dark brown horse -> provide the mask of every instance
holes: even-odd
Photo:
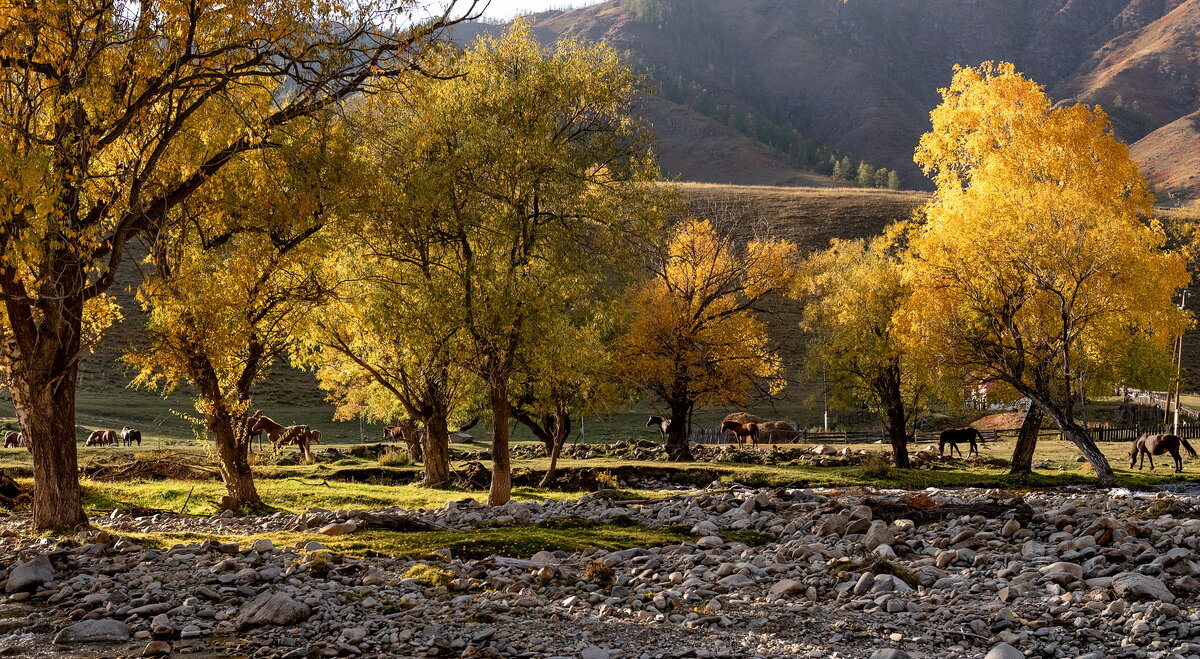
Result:
[[[977,429],[968,427],[943,430],[939,438],[939,455],[943,455],[944,448],[948,443],[950,446],[950,454],[951,458],[957,449],[960,458],[963,457],[960,449],[957,443],[964,442],[969,443],[968,457],[972,455],[979,456],[978,445],[976,439],[983,441],[982,435]]]
[[[758,442],[759,430],[758,424],[753,422],[747,423],[741,423],[734,421],[724,421],[721,427],[721,432],[726,432],[730,431],[734,433],[735,440],[740,446],[747,438],[752,446],[756,446]]]
[[[1134,441],[1133,446],[1128,456],[1129,465],[1132,469],[1140,456],[1141,460],[1137,466],[1139,470],[1144,466],[1145,458],[1149,456],[1151,469],[1154,469],[1153,456],[1168,453],[1172,456],[1174,463],[1174,472],[1182,472],[1183,463],[1179,451],[1181,444],[1192,458],[1197,457],[1197,452],[1184,438],[1171,434],[1144,434]]]
[[[23,433],[15,431],[6,431],[4,439],[4,448],[20,448],[25,445]]]
[[[655,415],[650,416],[646,425],[648,427],[654,427],[659,430],[664,443],[667,438],[671,424],[671,419]]]

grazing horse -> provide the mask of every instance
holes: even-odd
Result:
[[[1153,456],[1169,452],[1173,459],[1175,472],[1182,472],[1183,461],[1178,450],[1181,444],[1191,457],[1197,457],[1197,451],[1184,439],[1174,434],[1144,434],[1134,441],[1133,446],[1128,456],[1129,465],[1132,469],[1140,456],[1141,461],[1137,468],[1141,470],[1147,455],[1150,459],[1150,468],[1154,469]]]
[[[408,419],[396,426],[384,426],[384,441],[403,441],[410,458],[413,462],[423,462],[423,452],[421,442],[421,437],[414,421]]]
[[[319,443],[320,431],[311,430],[307,425],[295,425],[286,428],[281,435],[271,438],[273,444],[277,450],[285,446],[296,445],[303,459],[310,462],[313,458],[311,448],[311,443]]]
[[[15,431],[9,431],[5,433],[4,442],[4,448],[21,448],[25,444],[23,433]]]
[[[758,424],[753,422],[747,423],[741,423],[734,421],[724,421],[721,427],[721,432],[733,431],[736,443],[740,445],[748,438],[752,446],[756,446],[758,442],[759,430]]]
[[[982,435],[977,429],[968,427],[969,428],[957,428],[944,430],[939,437],[939,456],[943,455],[946,444],[950,444],[950,454],[951,458],[957,449],[960,458],[963,457],[961,450],[958,446],[958,443],[965,442],[969,444],[968,457],[972,455],[979,456],[979,452],[976,438],[981,442],[983,439]]]
[[[119,446],[118,435],[115,430],[95,430],[89,436],[85,442],[85,446]]]
[[[650,416],[646,425],[648,427],[655,427],[659,430],[663,440],[665,442],[667,438],[671,424],[671,419],[655,415]]]
[[[140,430],[133,429],[127,426],[125,426],[122,431],[121,436],[124,445],[128,447],[135,443],[140,447],[142,439]]]

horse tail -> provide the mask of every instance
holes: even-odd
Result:
[[[1197,451],[1191,446],[1185,438],[1179,437],[1180,442],[1190,456],[1194,458],[1198,456]]]

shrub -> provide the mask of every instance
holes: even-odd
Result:
[[[891,461],[886,455],[879,453],[871,453],[863,458],[861,465],[863,475],[870,478],[876,478],[881,479],[891,476],[893,468]]]
[[[415,579],[426,586],[436,587],[449,586],[453,580],[455,575],[451,572],[428,564],[416,564],[409,568],[405,573],[404,577]]]
[[[379,455],[378,461],[381,466],[408,466],[411,462],[410,457],[407,450],[396,447],[389,447],[385,452]]]
[[[612,567],[600,560],[594,560],[586,566],[582,575],[582,579],[587,582],[599,585],[608,590],[615,582],[615,571]]]

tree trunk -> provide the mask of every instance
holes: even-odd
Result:
[[[262,509],[264,505],[256,489],[249,461],[251,439],[246,431],[244,421],[224,410],[218,410],[207,418],[208,431],[213,435],[216,445],[219,471],[227,489],[227,495],[221,499],[220,506],[226,510],[235,510],[243,508]]]
[[[1043,410],[1055,420],[1065,439],[1076,446],[1093,468],[1097,477],[1097,485],[1101,487],[1115,487],[1116,479],[1110,464],[1091,438],[1087,430],[1060,410],[1043,405]]]
[[[670,405],[671,411],[671,421],[667,436],[666,447],[669,460],[679,462],[689,462],[694,460],[688,441],[688,417],[689,405],[687,401],[672,401]]]
[[[554,432],[553,439],[553,448],[550,454],[550,462],[546,472],[539,483],[539,487],[548,487],[556,472],[558,460],[562,449],[570,434],[571,428],[570,414],[560,407],[554,417],[553,428]]]
[[[78,478],[75,412],[75,400],[77,369],[72,365],[60,378],[43,378],[20,372],[13,373],[11,387],[15,412],[32,454],[34,481],[32,508],[34,528],[40,530],[76,530],[89,524],[82,506],[81,490]]]
[[[1037,405],[1031,403],[1029,409],[1026,414],[1017,437],[1017,442],[1012,456],[1010,474],[1015,475],[1032,473],[1032,462],[1039,434],[1045,415],[1044,411]]]
[[[424,456],[424,485],[433,488],[444,488],[450,486],[449,437],[447,415],[444,410],[438,410],[425,419],[425,431],[422,445]]]
[[[27,321],[0,328],[0,334],[13,333],[4,337],[0,365],[7,374],[15,413],[32,455],[35,484],[32,501],[32,527],[36,530],[76,530],[89,524],[82,506],[78,469],[75,407],[79,357],[81,350],[83,301],[81,297],[58,293],[59,298],[43,300],[36,310],[9,300],[6,307],[10,319],[19,314]],[[29,316],[40,313],[42,319],[40,323]],[[23,345],[29,352],[21,351]]]
[[[492,415],[492,478],[489,491],[488,504],[494,506],[503,505],[511,499],[511,467],[509,451],[509,428],[510,412],[506,382],[493,382],[490,387],[489,397]]]
[[[882,400],[886,411],[887,432],[889,437],[893,453],[893,460],[896,467],[901,468],[909,468],[910,464],[908,448],[908,441],[907,420],[901,387],[899,365],[893,365],[886,370],[877,381],[878,387],[877,393]]]

